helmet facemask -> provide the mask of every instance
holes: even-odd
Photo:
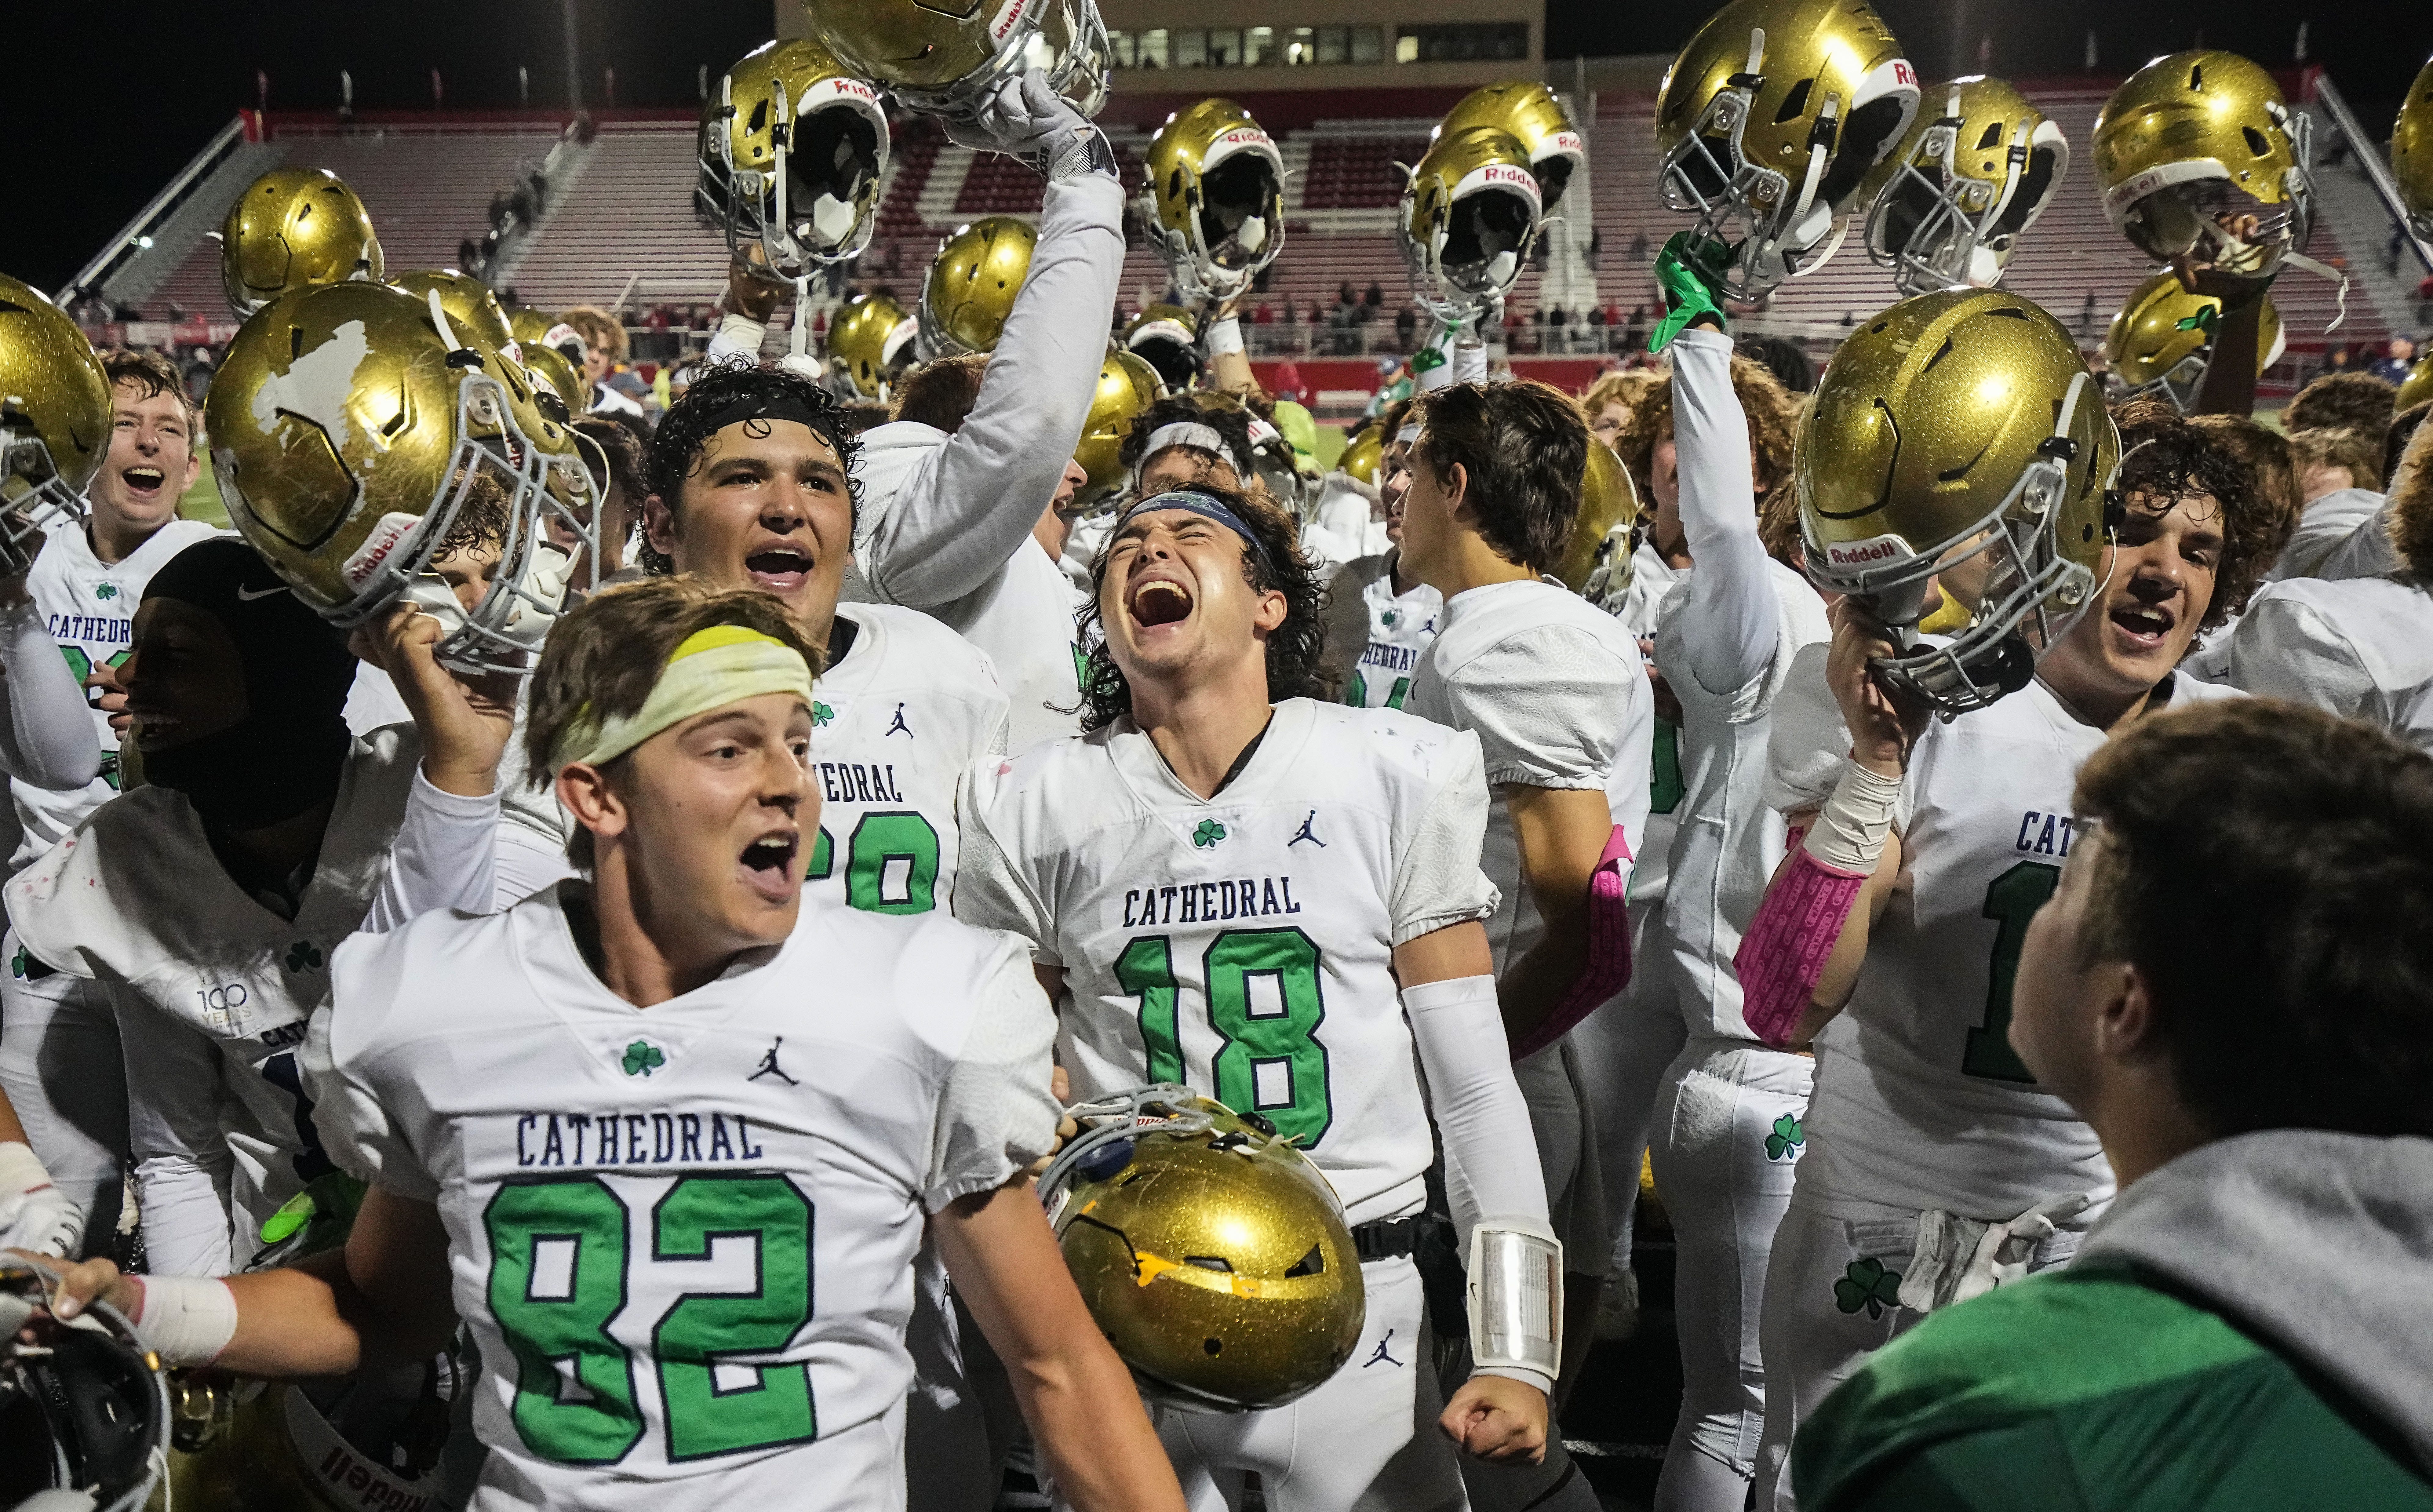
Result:
[[[32,420],[0,396],[0,573],[13,575],[29,569],[45,535],[61,521],[82,522],[88,512],[82,488],[63,475]],[[100,462],[104,451],[96,447],[94,461]]]
[[[1260,151],[1242,149],[1202,173],[1183,233],[1168,232],[1169,242],[1182,241],[1178,256],[1169,259],[1180,290],[1194,300],[1232,298],[1246,290],[1254,275],[1273,261],[1282,242],[1282,178],[1274,164]]]
[[[949,85],[934,89],[890,81],[889,91],[907,107],[954,126],[976,126],[980,107],[994,98],[1006,83],[1035,68],[1043,72],[1050,88],[1085,118],[1095,118],[1105,105],[1114,51],[1094,0],[1039,0],[1014,11],[1012,35],[998,42],[991,62]]]
[[[749,133],[769,132],[772,161],[766,173],[735,165],[733,80],[723,80],[722,106],[704,122],[697,199],[723,229],[731,254],[740,260],[761,262],[779,277],[801,280],[815,266],[850,261],[865,250],[875,232],[876,184],[886,166],[891,138],[874,90],[858,79],[831,76],[812,81],[793,102],[782,87],[753,101],[744,127]]]
[[[2162,181],[2120,210],[2120,228],[2131,242],[2157,263],[2196,262],[2243,279],[2268,280],[2286,260],[2304,253],[2310,240],[2313,191],[2310,172],[2311,117],[2271,106],[2272,123],[2287,136],[2292,163],[2284,176],[2279,201],[2270,203],[2241,189],[2227,166],[2211,158],[2170,163],[2151,173]],[[2257,158],[2265,158],[2272,149],[2269,139],[2253,126],[2242,128],[2242,137]],[[2252,231],[2234,230],[2237,222],[2251,219],[2256,224]]]
[[[1959,134],[1965,124],[1954,112],[1926,128],[1916,153],[1901,161],[1871,207],[1864,234],[1870,258],[1893,269],[1895,282],[1907,295],[1957,287],[1989,287],[1999,282],[2020,231],[2037,215],[2058,181],[2065,149],[2041,140],[2043,124],[2024,119],[2015,126],[2006,144],[1999,140],[1999,123],[1991,124],[1971,152],[2001,151],[2007,162],[1999,182],[1958,174]]]

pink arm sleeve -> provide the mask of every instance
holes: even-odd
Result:
[[[1552,1015],[1514,1046],[1513,1058],[1516,1062],[1556,1042],[1596,1008],[1629,984],[1632,969],[1631,936],[1626,903],[1628,875],[1633,858],[1622,826],[1613,826],[1606,848],[1591,878],[1589,895],[1589,960]]]
[[[1768,890],[1735,955],[1734,965],[1743,989],[1744,1020],[1759,1038],[1778,1048],[1787,1041],[1812,1000],[1812,993],[1867,876],[1819,862],[1801,842],[1801,831],[1793,831],[1790,864]]]

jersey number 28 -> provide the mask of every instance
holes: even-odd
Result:
[[[664,1411],[667,1458],[678,1462],[815,1439],[816,1419],[805,1364],[740,1365],[721,1357],[783,1351],[808,1319],[811,1308],[811,1204],[791,1181],[774,1173],[692,1175],[678,1180],[650,1215],[651,1253],[628,1254],[628,1208],[615,1191],[594,1175],[504,1183],[484,1212],[492,1258],[487,1288],[489,1308],[519,1367],[511,1418],[527,1451],[547,1460],[580,1465],[613,1465],[632,1451],[645,1433],[635,1383],[638,1362],[655,1368]],[[629,1351],[607,1332],[625,1308],[633,1268],[709,1261],[713,1239],[748,1240],[755,1248],[756,1291],[685,1293],[652,1324],[648,1351]]]

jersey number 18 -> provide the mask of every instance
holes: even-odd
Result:
[[[1205,1012],[1221,1044],[1212,1060],[1215,1099],[1234,1110],[1261,1113],[1305,1150],[1317,1147],[1332,1122],[1327,1050],[1315,1035],[1324,1017],[1319,947],[1297,927],[1223,931],[1204,951]],[[1174,975],[1168,936],[1133,938],[1114,964],[1120,989],[1139,999],[1138,1019],[1148,1053],[1147,1078],[1151,1081],[1185,1082],[1180,1030],[1182,990]],[[1253,978],[1266,978],[1272,993],[1253,993]]]

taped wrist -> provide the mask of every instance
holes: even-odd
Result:
[[[1244,353],[1246,348],[1240,330],[1238,316],[1229,315],[1214,322],[1207,329],[1205,340],[1208,352],[1212,357]]]
[[[236,1299],[228,1284],[219,1278],[145,1275],[129,1278],[140,1294],[128,1317],[167,1367],[208,1367],[231,1341],[239,1319]]]
[[[1545,1221],[1524,1217],[1500,1216],[1481,1220],[1472,1232],[1467,1267],[1467,1313],[1475,1369],[1524,1370],[1542,1374],[1550,1384],[1560,1371],[1563,1295],[1562,1245]]]
[[[1836,872],[1872,875],[1881,856],[1897,811],[1903,783],[1901,778],[1883,776],[1846,757],[1841,776],[1803,843],[1804,851]]]
[[[0,1143],[0,1198],[19,1196],[51,1187],[53,1183],[45,1166],[27,1143],[12,1142]]]

